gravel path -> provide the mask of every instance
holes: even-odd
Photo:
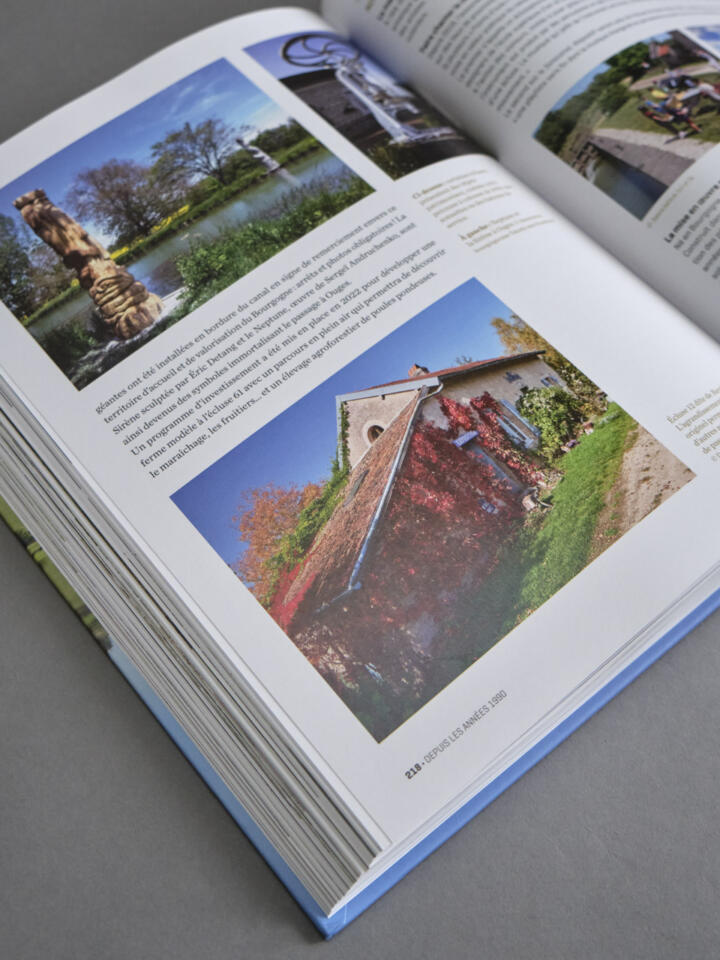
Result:
[[[689,469],[639,424],[627,436],[632,445],[625,451],[618,477],[607,495],[605,506],[599,516],[590,556],[592,560],[657,507],[695,477],[694,473]]]

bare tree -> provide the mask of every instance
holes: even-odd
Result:
[[[35,309],[68,288],[75,277],[75,272],[65,266],[59,256],[45,244],[38,244],[29,252],[30,264],[28,276],[32,289],[33,305]]]
[[[215,179],[222,185],[227,185],[228,179],[224,166],[235,149],[234,133],[224,122],[217,118],[210,118],[193,127],[188,121],[181,129],[169,133],[160,141],[153,145],[152,152],[156,167],[165,171],[167,176],[171,170],[184,171],[188,176],[199,175]]]
[[[170,213],[177,198],[174,186],[166,184],[152,176],[151,169],[133,161],[122,161],[113,159],[96,168],[83,171],[76,176],[74,183],[67,195],[67,202],[82,221],[89,219],[110,234],[116,242],[125,242],[139,236],[147,235],[154,226]]]

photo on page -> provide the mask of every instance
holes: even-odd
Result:
[[[372,192],[370,187],[228,61],[222,58],[185,77],[58,152],[0,190],[0,299],[76,387],[80,390],[151,339],[308,232]]]
[[[558,351],[479,282],[472,278],[420,312],[214,463],[172,495],[177,506],[376,740],[382,741],[643,518],[693,479],[694,474]]]
[[[573,169],[639,219],[644,217],[669,187],[720,142],[720,62],[690,34],[675,30],[639,41],[617,52],[583,77],[555,104],[534,133],[535,138]]]
[[[312,34],[288,34],[247,47],[245,51],[395,180],[438,160],[479,151],[471,142],[413,90],[395,80],[373,60],[347,40],[335,34],[320,31]]]
[[[711,49],[716,53],[720,53],[720,23],[688,27],[687,29],[705,46]]]

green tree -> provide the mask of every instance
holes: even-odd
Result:
[[[29,256],[16,225],[11,217],[0,214],[0,298],[16,316],[20,317],[30,312],[32,308],[32,288],[29,275],[31,265]]]
[[[614,113],[622,107],[631,95],[625,83],[615,83],[607,86],[598,99],[598,104],[605,113],[610,114]]]
[[[574,121],[569,118],[559,109],[548,113],[542,122],[535,135],[536,139],[555,154],[559,153],[574,125]]]
[[[268,153],[292,146],[309,135],[300,124],[291,119],[287,122],[261,132],[250,142],[264,151]]]
[[[58,255],[44,243],[39,243],[29,253],[30,265],[28,275],[32,290],[32,304],[34,311],[43,304],[68,288],[76,275],[74,271],[66,267]]]
[[[541,443],[543,451],[549,457],[555,456],[563,444],[572,438],[576,428],[583,418],[581,406],[577,398],[561,387],[530,388],[523,387],[516,406],[521,415],[539,428],[541,435]]]
[[[538,350],[544,352],[544,359],[557,373],[582,404],[585,412],[589,415],[600,410],[604,405],[604,396],[595,384],[536,331],[514,313],[509,320],[498,318],[493,319],[492,323],[508,354]]]
[[[648,43],[638,42],[624,49],[617,54],[608,58],[606,62],[611,69],[610,82],[618,82],[629,77],[635,80],[640,78],[646,71],[650,56]]]

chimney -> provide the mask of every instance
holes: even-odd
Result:
[[[413,378],[417,377],[421,377],[429,373],[429,369],[427,367],[414,363],[408,371],[408,377]]]

